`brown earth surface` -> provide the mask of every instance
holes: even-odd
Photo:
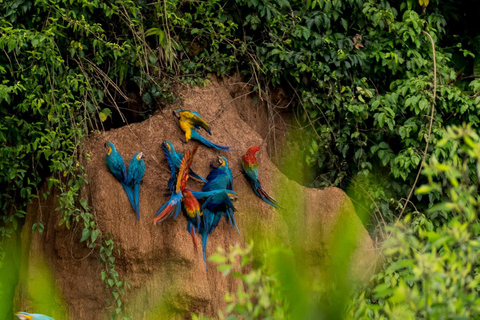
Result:
[[[102,232],[110,232],[120,253],[116,255],[116,264],[122,279],[127,279],[131,286],[124,298],[126,313],[136,319],[191,318],[191,312],[217,317],[217,310],[225,307],[224,296],[227,291],[236,291],[237,283],[232,277],[223,277],[211,261],[206,272],[201,252],[194,253],[191,239],[183,216],[153,226],[152,219],[156,211],[169,198],[164,194],[170,171],[161,149],[162,140],[171,141],[179,152],[184,152],[193,146],[192,141],[185,145],[179,140],[184,136],[170,108],[142,122],[93,135],[85,141],[85,147],[91,158],[85,161],[89,183],[83,194],[88,200]],[[299,263],[309,265],[312,273],[321,277],[327,270],[337,267],[328,262],[336,253],[333,235],[347,241],[354,253],[352,261],[347,258],[344,264],[351,264],[352,274],[365,280],[373,270],[374,250],[370,237],[357,216],[349,199],[342,190],[335,188],[321,190],[306,188],[289,179],[271,162],[267,152],[258,153],[260,182],[279,201],[284,209],[275,209],[261,201],[254,194],[241,171],[240,157],[250,146],[257,145],[264,150],[274,140],[276,152],[287,154],[282,147],[287,125],[272,137],[269,130],[269,112],[262,103],[255,103],[242,84],[222,83],[212,80],[213,84],[205,87],[185,88],[182,92],[183,100],[173,107],[198,111],[212,127],[211,141],[234,147],[232,152],[216,151],[200,146],[192,166],[196,172],[205,177],[209,171],[209,163],[219,155],[226,156],[234,174],[234,189],[239,195],[235,217],[242,236],[223,220],[208,240],[207,255],[213,254],[218,246],[227,249],[230,245],[247,243],[254,237],[258,247],[269,244],[308,248]],[[101,280],[102,265],[98,261],[98,250],[92,250],[79,243],[83,225],[73,225],[71,229],[59,225],[60,219],[56,208],[56,190],[45,200],[34,203],[28,208],[27,219],[22,232],[22,261],[21,278],[30,279],[38,276],[38,261],[43,259],[50,268],[57,287],[55,294],[59,306],[53,313],[57,319],[93,320],[107,319],[113,308],[108,309],[105,300],[110,297]],[[113,142],[127,164],[136,151],[146,152],[146,171],[141,188],[141,218],[138,222],[121,186],[106,167],[104,144],[107,140]],[[28,310],[40,300],[30,294],[27,281],[22,281],[16,291],[16,310]],[[44,234],[31,233],[32,224],[40,220],[45,224]],[[200,190],[202,184],[189,179],[190,189]]]

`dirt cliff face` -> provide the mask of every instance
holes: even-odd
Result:
[[[102,232],[110,232],[120,253],[116,255],[116,264],[122,279],[127,279],[131,286],[124,299],[126,312],[135,319],[163,319],[167,313],[170,318],[190,318],[191,312],[202,313],[215,317],[219,309],[226,307],[223,298],[226,292],[237,290],[237,283],[230,277],[223,277],[216,269],[215,264],[209,261],[207,271],[200,252],[195,254],[190,236],[186,229],[186,221],[183,216],[153,226],[152,219],[159,208],[169,197],[164,195],[170,172],[161,148],[162,140],[171,141],[179,152],[184,152],[193,146],[192,141],[185,145],[179,140],[184,136],[170,108],[143,122],[93,135],[84,142],[91,159],[86,162],[89,184],[84,191]],[[343,234],[342,238],[349,239],[355,252],[352,264],[353,273],[366,276],[371,268],[374,257],[372,242],[357,216],[349,199],[340,189],[332,188],[322,190],[305,188],[286,178],[270,161],[267,152],[257,154],[260,163],[259,176],[264,188],[279,201],[284,209],[276,209],[266,204],[256,197],[241,171],[241,157],[250,146],[259,145],[264,151],[267,141],[244,120],[262,106],[233,104],[228,88],[215,84],[201,88],[188,88],[183,91],[183,101],[174,107],[198,111],[212,127],[210,141],[234,147],[232,152],[215,151],[200,145],[191,168],[206,178],[210,164],[219,155],[226,156],[234,174],[234,189],[238,194],[236,219],[241,235],[223,220],[208,240],[207,255],[214,253],[217,246],[225,248],[236,243],[243,244],[253,238],[262,246],[262,238],[284,245],[309,248],[304,256],[315,274],[332,267],[327,260],[335,251],[330,237],[336,232]],[[101,266],[98,262],[98,254],[79,243],[83,226],[78,225],[68,229],[59,225],[60,218],[55,210],[56,195],[54,191],[46,200],[30,205],[22,236],[23,250],[21,275],[25,279],[35,276],[37,256],[42,255],[50,269],[56,284],[55,298],[61,306],[53,314],[57,319],[68,318],[78,320],[107,319],[112,309],[106,309],[105,299],[109,298],[100,277]],[[112,141],[127,163],[137,151],[145,152],[146,173],[141,187],[141,217],[138,221],[121,186],[105,166],[105,141]],[[37,303],[28,292],[28,281],[24,281],[17,289],[16,310],[28,309]],[[31,225],[41,218],[45,225],[44,235],[31,234]],[[200,190],[202,184],[189,179],[189,189]]]

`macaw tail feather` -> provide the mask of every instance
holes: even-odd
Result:
[[[280,208],[276,200],[267,193],[263,188],[258,180],[252,180],[252,187],[256,195],[262,199],[263,201],[272,206],[276,208]]]
[[[191,234],[194,247],[194,251],[196,255],[198,252],[198,247],[197,238],[195,232],[195,228],[193,224],[189,223],[188,224],[187,229],[190,234]]]
[[[192,178],[200,180],[205,183],[207,183],[207,180],[194,172],[192,169],[189,169],[189,176]]]
[[[224,151],[230,151],[231,146],[225,146],[214,143],[208,140],[196,132],[197,131],[192,130],[192,133],[191,138],[196,140],[202,143],[208,147]]]
[[[175,203],[173,203],[170,201],[161,206],[160,208],[155,215],[156,216],[153,220],[154,224],[155,224],[160,221],[160,222],[165,220],[168,219],[175,211],[175,218],[177,217],[180,211],[180,204],[179,202]]]
[[[203,258],[205,265],[207,271],[208,267],[207,269],[206,255],[206,251],[208,235],[208,231],[202,233],[202,244]]]
[[[234,215],[234,211],[231,209],[227,209],[226,214],[225,212],[225,217],[227,221],[231,224],[231,226],[236,228],[239,235],[241,235],[241,234],[235,220]]]
[[[140,183],[138,183],[134,185],[134,191],[135,209],[137,217],[137,221],[139,221],[140,217]]]
[[[126,184],[125,183],[121,183],[122,186],[132,207],[135,212],[136,210],[136,208],[134,198],[134,193],[132,188]]]

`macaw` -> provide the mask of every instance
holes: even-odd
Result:
[[[255,194],[268,204],[278,208],[279,206],[276,200],[267,193],[263,188],[260,183],[258,179],[258,162],[255,156],[255,154],[261,149],[257,146],[253,146],[248,149],[245,155],[242,156],[242,165],[245,174],[247,178],[250,182],[253,190]]]
[[[175,181],[176,173],[180,167],[181,161],[184,155],[176,152],[174,147],[172,143],[168,141],[162,141],[162,148],[164,152],[166,158],[169,164],[171,172],[171,176],[168,182],[168,186],[169,190],[173,190],[175,186]],[[189,171],[189,176],[193,178],[198,179],[205,183],[206,181],[205,179],[197,174],[190,168]]]
[[[175,212],[174,218],[176,218],[180,211],[181,207],[180,205],[183,199],[182,189],[185,189],[188,178],[189,173],[189,169],[193,161],[193,157],[196,152],[198,148],[198,144],[192,149],[187,151],[182,160],[180,167],[176,176],[175,187],[169,200],[164,204],[160,208],[155,215],[153,221],[155,225],[159,221],[163,221],[167,219]]]
[[[273,206],[277,208],[279,207],[277,201],[266,192],[261,185],[258,179],[258,162],[255,156],[256,152],[260,151],[260,148],[257,146],[252,146],[247,150],[246,154],[242,156],[242,166],[246,175],[247,179],[250,180],[252,188],[255,194],[268,204]]]
[[[109,141],[109,142],[105,143],[105,147],[107,148],[106,161],[107,166],[112,173],[121,184],[134,210],[135,208],[134,196],[132,187],[128,185],[127,180],[128,176],[126,167],[123,159],[120,153],[116,151],[115,147],[113,143]]]
[[[206,198],[202,205],[202,210],[203,218],[198,227],[198,231],[202,236],[202,244],[203,258],[207,268],[206,259],[206,249],[208,237],[218,225],[223,215],[231,212],[231,218],[234,222],[233,213],[235,210],[232,200],[237,200],[237,193],[231,190],[220,189],[222,190],[205,191],[201,192],[190,192],[198,199]]]
[[[140,184],[146,170],[144,160],[145,154],[142,152],[137,152],[132,158],[129,163],[127,179],[127,185],[133,189],[134,203],[135,204],[134,209],[136,212],[138,222],[140,218]]]
[[[208,147],[213,148],[220,150],[227,151],[232,147],[228,146],[225,146],[213,143],[205,138],[199,134],[196,130],[202,128],[211,135],[210,126],[202,118],[196,111],[182,110],[178,109],[173,111],[173,113],[179,120],[180,125],[181,129],[185,132],[185,138],[187,143],[191,139],[197,140],[202,143]]]
[[[215,164],[211,163],[211,167],[213,168],[210,172],[207,177],[207,182],[202,188],[202,192],[208,192],[218,190],[233,190],[233,175],[226,158],[222,156],[218,156]],[[223,213],[226,219],[231,225],[236,227],[238,232],[240,233],[236,224],[234,217],[234,210],[227,208]],[[202,197],[201,193],[197,192],[192,192],[197,199]]]
[[[48,316],[40,314],[33,314],[25,312],[20,312],[16,314],[19,320],[54,320],[54,319]]]
[[[197,246],[196,231],[199,227],[201,223],[201,219],[203,214],[199,203],[197,199],[193,195],[191,191],[187,189],[186,190],[184,185],[182,191],[183,199],[182,204],[184,213],[188,221],[187,226],[187,230],[190,234],[192,238],[195,252],[198,252]]]

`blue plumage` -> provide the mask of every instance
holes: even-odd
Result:
[[[168,141],[162,141],[162,148],[163,150],[171,171],[171,176],[168,182],[168,186],[169,190],[173,191],[175,184],[175,180],[176,172],[179,170],[181,162],[183,158],[183,154],[176,151],[172,143]],[[206,181],[204,178],[197,174],[190,168],[189,171],[189,176],[193,178],[198,179],[205,183]]]
[[[137,152],[132,158],[129,164],[128,170],[127,181],[127,185],[133,188],[134,209],[136,213],[137,217],[137,222],[140,218],[140,185],[146,169],[145,164],[143,159],[145,155],[143,152]]]
[[[37,314],[24,312],[20,312],[15,315],[17,316],[19,320],[54,320],[54,319],[48,316],[41,314]]]
[[[112,173],[115,177],[121,184],[131,204],[133,209],[135,210],[134,192],[132,187],[128,185],[127,180],[127,170],[122,156],[116,149],[112,142],[108,142],[104,145],[107,148],[106,161],[107,166]]]

